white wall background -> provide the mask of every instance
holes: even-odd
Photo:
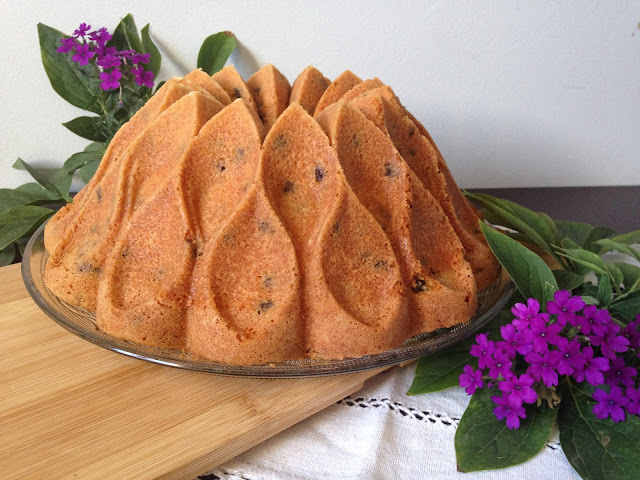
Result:
[[[84,113],[55,95],[41,66],[36,26],[39,21],[70,34],[83,21],[113,30],[121,17],[132,12],[139,28],[150,22],[152,35],[163,54],[162,79],[183,74],[194,67],[199,47],[206,36],[221,30],[233,30],[241,44],[231,60],[246,78],[265,63],[273,63],[291,80],[310,63],[332,79],[348,68],[363,78],[376,76],[393,87],[405,105],[427,126],[461,186],[478,188],[534,186],[640,185],[640,1],[437,1],[253,1],[230,0],[208,1],[40,1],[0,0],[0,46],[3,56],[0,67],[0,187],[14,187],[30,180],[27,174],[9,168],[18,156],[40,166],[60,166],[70,154],[80,150],[88,143],[59,125]]]

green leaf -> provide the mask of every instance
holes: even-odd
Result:
[[[615,230],[605,226],[595,226],[584,241],[583,248],[596,253],[599,249],[598,245],[596,244],[599,240],[615,236],[619,233]]]
[[[624,262],[615,262],[614,264],[621,272],[623,276],[623,283],[626,291],[629,291],[635,284],[636,288],[640,287],[639,282],[640,284],[640,267]]]
[[[90,65],[82,67],[71,60],[71,55],[57,52],[61,39],[67,37],[61,32],[39,22],[38,32],[42,61],[45,71],[54,90],[63,98],[75,106],[98,114],[102,113],[98,100],[100,93],[98,86],[92,87],[91,78],[98,78],[94,68]]]
[[[132,16],[129,14],[123,20],[124,30],[125,36],[130,49],[134,50],[137,52],[142,52],[142,45],[137,28],[134,21]]]
[[[615,241],[611,239],[602,239],[593,243],[600,247],[600,251],[596,252],[600,255],[610,251],[618,251],[634,258],[640,262],[640,253],[632,247],[624,243]]]
[[[581,299],[583,300],[586,305],[594,305],[598,306],[600,302],[599,301],[596,297],[591,296],[587,295],[580,295]]]
[[[88,162],[78,169],[77,173],[81,180],[86,184],[88,183],[95,173],[100,164],[100,159],[96,159]]]
[[[553,298],[548,296],[549,290],[545,289],[545,283],[557,290],[558,285],[552,272],[540,257],[514,240],[481,222],[480,226],[491,249],[498,260],[508,272],[518,289],[525,298],[534,297],[544,304]]]
[[[596,254],[590,251],[582,249],[577,249],[557,248],[559,254],[571,260],[575,267],[577,273],[586,275],[592,271],[596,273],[605,274],[607,273],[606,266],[603,260]]]
[[[584,283],[584,284],[580,286],[575,290],[574,294],[576,295],[583,296],[587,295],[588,296],[597,296],[598,292],[598,287],[595,285],[591,283]]]
[[[16,245],[19,251],[20,257],[24,256],[24,251],[30,239],[31,238],[23,237],[14,242],[14,245]]]
[[[636,230],[631,232],[630,232],[612,237],[611,240],[621,243],[627,244],[628,245],[636,243],[636,244],[640,243],[640,230]]]
[[[90,163],[95,162],[100,162],[106,150],[106,146],[103,144],[95,142],[88,145],[83,152],[79,152],[72,155],[65,163],[62,169],[69,174],[71,174],[77,170]]]
[[[606,265],[607,271],[610,277],[612,283],[615,287],[616,292],[618,292],[621,284],[623,284],[624,277],[622,271],[618,267],[618,266],[613,263],[607,263]]]
[[[145,69],[153,72],[156,78],[161,66],[161,53],[152,40],[149,34],[149,23],[141,30],[141,37],[142,53],[146,53],[150,54],[150,60]]]
[[[103,118],[99,117],[82,116],[62,124],[72,132],[88,140],[99,142],[105,142],[107,138],[100,127],[103,122]]]
[[[580,275],[566,270],[553,270],[552,272],[557,282],[559,289],[572,291],[584,283],[584,275]]]
[[[39,184],[35,182],[30,182],[20,186],[15,189],[17,191],[23,192],[36,197],[40,198],[48,203],[49,203],[61,200],[58,195],[44,188]]]
[[[38,168],[32,167],[20,158],[18,158],[12,167],[18,169],[27,171],[42,187],[59,196],[59,198],[68,202],[72,200],[69,194],[69,191],[71,183],[71,176],[63,169],[56,169]]]
[[[197,66],[210,75],[212,75],[224,67],[226,62],[236,46],[236,37],[230,32],[227,31],[214,34],[206,38],[199,51],[197,62]]]
[[[522,463],[532,458],[544,447],[549,437],[556,416],[557,410],[545,407],[528,406],[526,410],[526,418],[521,420],[519,429],[509,430],[504,421],[498,421],[493,413],[495,406],[490,397],[496,393],[488,389],[481,389],[475,393],[461,419],[455,435],[455,447],[458,466],[461,471],[466,472],[504,468]]]
[[[567,237],[566,237],[562,239],[560,243],[563,248],[570,249],[582,249],[582,245],[578,243]]]
[[[585,241],[593,229],[591,225],[584,223],[576,222],[556,221],[555,223],[559,233],[560,238],[568,238],[582,247]]]
[[[597,297],[600,307],[607,307],[611,303],[612,297],[612,286],[610,280],[609,274],[601,274],[597,275],[598,281],[598,293]]]
[[[466,196],[499,216],[502,221],[500,225],[516,230],[529,236],[531,242],[536,244],[546,251],[550,251],[550,245],[559,242],[558,233],[553,223],[549,224],[547,215],[541,215],[517,204],[506,200],[500,199],[484,194],[471,194],[467,193]]]
[[[613,302],[611,304],[608,309],[611,315],[629,322],[635,319],[636,315],[640,314],[640,290],[635,290],[627,294],[618,298]]]
[[[465,364],[470,364],[477,368],[477,359],[469,354],[471,347],[475,342],[475,335],[441,351],[420,358],[417,364],[414,379],[410,388],[406,394],[411,395],[429,393],[457,386],[459,382],[459,378]],[[498,313],[481,331],[489,333],[489,338],[500,338],[500,327],[512,321],[513,315],[509,307]],[[515,295],[510,302],[514,300]]]
[[[27,183],[15,189],[0,189],[0,212],[13,207],[25,205],[38,205],[55,203],[60,201],[59,196],[45,189],[40,185],[36,183]]]
[[[0,251],[12,243],[26,235],[30,234],[48,218],[55,213],[53,210],[38,206],[18,206],[0,213]]]
[[[127,14],[119,23],[114,31],[112,38],[107,44],[108,47],[113,46],[119,50],[127,50],[132,49],[142,53],[142,46],[132,14]]]
[[[595,402],[587,395],[572,385],[563,400],[558,417],[561,446],[569,462],[584,480],[630,480],[640,478],[640,420],[637,416],[627,415],[626,421],[615,423],[608,419],[600,420],[593,414],[592,409]]]
[[[407,393],[409,395],[414,395],[434,392],[457,386],[459,383],[459,376],[463,372],[463,368],[466,364],[470,364],[477,368],[477,360],[469,354],[470,348],[475,342],[475,338],[470,338],[440,352],[425,356],[419,359],[416,368],[414,379]]]
[[[15,243],[7,246],[0,251],[0,267],[11,265],[14,261],[16,257],[16,248]]]

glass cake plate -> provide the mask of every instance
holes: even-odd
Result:
[[[78,336],[101,347],[129,356],[155,363],[195,371],[223,375],[257,377],[306,377],[349,373],[399,364],[439,351],[474,334],[502,309],[514,291],[514,284],[504,272],[499,281],[479,292],[479,308],[470,320],[450,328],[438,330],[410,338],[397,348],[380,353],[361,357],[338,360],[317,360],[307,359],[256,365],[231,365],[206,360],[178,350],[151,347],[116,338],[97,328],[94,314],[66,303],[51,293],[44,281],[44,271],[48,257],[44,244],[44,224],[33,234],[24,252],[22,267],[23,280],[29,293],[38,306],[57,323]]]

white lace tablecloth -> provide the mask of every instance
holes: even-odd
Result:
[[[576,480],[580,478],[567,461],[559,445],[557,430],[553,433],[546,446],[539,454],[527,463],[507,469],[469,473],[457,473],[454,445],[454,436],[457,425],[469,401],[469,397],[458,387],[435,393],[413,396],[405,395],[414,377],[415,363],[403,368],[395,367],[369,380],[361,390],[199,477],[206,480],[222,479],[226,480],[373,479],[392,479],[529,480]]]

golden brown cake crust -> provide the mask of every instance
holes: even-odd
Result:
[[[286,108],[289,102],[291,87],[285,76],[276,68],[273,65],[269,64],[259,70],[246,81],[247,85],[255,100],[258,114],[268,132],[280,115]]]
[[[245,100],[252,108],[256,109],[256,104],[252,94],[243,79],[233,65],[228,65],[211,76],[227,93],[232,101],[241,98]]]
[[[316,107],[320,99],[330,84],[332,82],[313,66],[309,65],[300,74],[294,82],[290,95],[289,104],[297,102],[312,116],[315,111]]]
[[[115,136],[96,175],[71,204],[55,215],[44,231],[49,256],[45,274],[47,285],[60,299],[95,312],[98,326],[110,335],[143,344],[184,350],[206,359],[230,364],[255,364],[305,358],[338,359],[373,354],[397,347],[411,336],[467,321],[476,309],[478,288],[494,282],[500,267],[476,229],[477,214],[460,193],[441,155],[388,87],[378,79],[362,80],[347,70],[331,84],[315,67],[306,67],[291,88],[287,79],[272,65],[266,65],[245,83],[231,66],[212,77],[197,69],[181,79],[170,79]]]

